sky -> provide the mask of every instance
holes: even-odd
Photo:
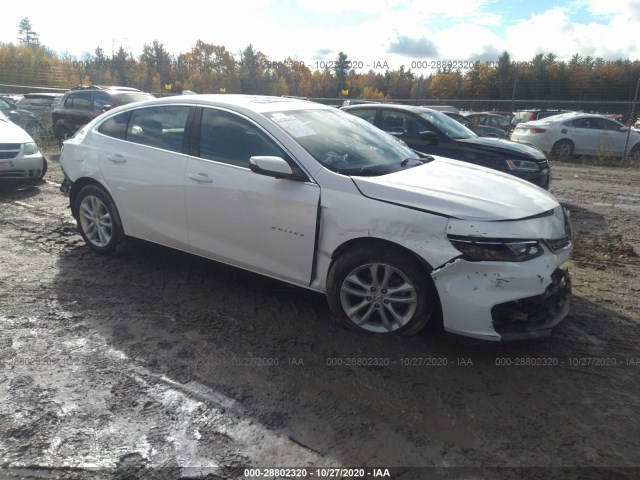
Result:
[[[85,3],[43,0],[5,0],[0,17],[0,43],[17,43],[19,20],[28,17],[42,44],[59,53],[67,53],[79,60],[100,46],[108,56],[121,46],[136,56],[141,53],[143,45],[158,40],[172,54],[187,53],[198,40],[216,45],[222,45],[235,56],[249,44],[275,62],[289,57],[303,62],[313,70],[335,60],[340,51],[346,53],[356,70],[396,69],[403,65],[414,72],[429,74],[439,60],[466,63],[477,60],[493,62],[506,50],[514,61],[529,61],[538,53],[553,53],[561,60],[567,60],[575,54],[608,60],[625,59],[640,60],[640,0],[432,0],[243,0],[208,2],[185,0],[178,2],[139,2],[119,0]]]

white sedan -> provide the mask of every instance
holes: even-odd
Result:
[[[570,112],[535,121],[518,124],[511,136],[511,140],[530,145],[538,148],[548,153],[555,158],[567,158],[576,155],[591,155],[621,157],[627,154],[632,158],[640,158],[640,133],[616,121],[601,115]]]
[[[24,179],[39,180],[43,178],[47,170],[47,161],[40,152],[32,137],[23,129],[9,120],[5,115],[0,112],[0,180],[5,179]]]
[[[69,192],[71,209],[86,243],[98,253],[113,253],[124,236],[140,238],[263,274],[298,286],[325,293],[337,322],[361,332],[415,334],[430,321],[441,321],[446,331],[494,341],[545,336],[569,313],[570,280],[560,266],[569,259],[572,247],[570,225],[566,211],[549,192],[507,174],[457,161],[417,154],[392,137],[355,116],[312,102],[283,98],[234,95],[197,95],[160,99],[119,107],[101,115],[65,142],[60,162],[67,178],[63,190]]]

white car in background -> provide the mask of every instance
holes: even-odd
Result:
[[[20,127],[9,120],[5,115],[0,112],[0,180],[5,179],[24,179],[39,180],[43,178],[47,170],[47,161],[41,153],[33,139],[27,132]]]
[[[571,293],[569,276],[559,267],[569,259],[572,247],[570,224],[566,211],[548,191],[508,174],[458,161],[417,154],[390,135],[351,114],[313,102],[285,98],[238,95],[189,95],[120,106],[91,121],[65,142],[60,161],[66,177],[62,190],[69,192],[71,211],[88,246],[98,253],[113,253],[123,236],[136,237],[252,271],[327,295],[329,307],[338,323],[361,332],[415,334],[429,322],[441,318],[446,331],[482,339],[496,341],[546,336],[568,313]]]
[[[577,155],[590,155],[622,157],[627,153],[631,158],[640,158],[640,133],[616,121],[601,115],[572,112],[550,117],[540,120],[523,123],[517,125],[511,136],[511,140],[537,147],[555,158],[567,158]]]

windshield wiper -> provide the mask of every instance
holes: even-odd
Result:
[[[336,170],[337,173],[347,175],[355,175],[370,176],[383,175],[389,173],[393,171],[392,165],[376,165],[376,166],[340,169]]]
[[[434,160],[434,158],[429,156],[427,156],[423,158],[417,157],[419,158],[406,158],[401,161],[400,164],[403,167],[407,165],[409,161],[415,160],[421,164],[429,163],[427,162]]]

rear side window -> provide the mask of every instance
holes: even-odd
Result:
[[[109,118],[98,127],[98,132],[111,137],[123,140],[126,140],[127,127],[131,112],[126,112]]]
[[[126,136],[126,140],[132,142],[181,153],[183,144],[186,125],[189,114],[190,107],[186,106],[159,106],[155,107],[142,108],[132,111],[128,124]]]

